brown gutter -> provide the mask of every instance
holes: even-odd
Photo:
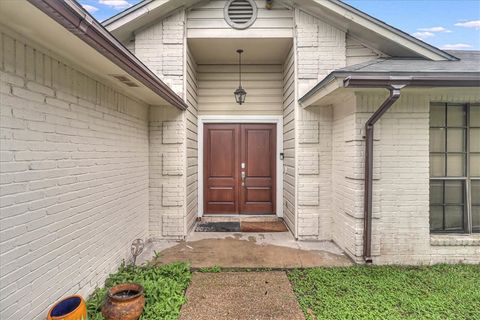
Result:
[[[186,110],[188,107],[181,97],[180,97],[170,88],[164,83],[137,58],[132,54],[114,37],[100,24],[93,18],[80,6],[75,1],[69,0],[27,0],[32,4],[58,23],[74,34],[136,79],[165,100],[172,105],[182,110]]]
[[[390,108],[399,99],[401,89],[407,86],[416,87],[480,87],[480,77],[476,74],[474,75],[467,75],[447,77],[431,76],[380,76],[351,75],[344,79],[344,87],[363,88],[387,88],[390,92],[389,96],[372,116],[365,122],[365,134],[364,179],[364,219],[363,242],[363,258],[366,263],[372,263],[372,254],[371,250],[372,244],[372,234],[373,182],[373,162],[374,140],[374,125]]]

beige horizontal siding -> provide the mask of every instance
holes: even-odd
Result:
[[[265,1],[255,1],[258,9],[257,18],[253,25],[246,30],[235,30],[224,20],[224,9],[226,2],[225,0],[217,0],[204,3],[191,9],[187,15],[187,33],[189,37],[216,37],[221,34],[225,37],[236,36],[241,37],[250,36],[254,36],[258,34],[281,37],[291,37],[293,28],[293,11],[279,3],[276,2],[271,10],[265,9]]]
[[[191,230],[194,225],[198,210],[198,148],[197,107],[197,93],[196,64],[190,51],[187,47],[186,68],[186,99],[189,107],[186,112],[186,142],[187,154],[186,187],[187,193],[186,197],[187,207],[186,227],[187,231]]]
[[[237,105],[233,93],[238,86],[239,77],[237,65],[198,65],[197,70],[198,92],[198,107],[199,113],[206,114],[229,114],[233,113],[248,114],[282,114],[283,106],[283,70],[282,65],[246,65],[242,67],[242,85],[247,92],[246,103],[241,106]]]
[[[284,219],[290,230],[295,234],[295,121],[294,117],[295,111],[295,74],[294,51],[292,46],[283,67],[283,87],[282,93],[283,115],[283,130],[284,170],[283,177],[284,181],[283,192]]]

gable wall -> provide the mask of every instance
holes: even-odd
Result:
[[[351,36],[347,34],[346,39],[346,65],[349,66],[365,62],[376,59],[382,57],[386,57],[388,56],[377,50],[372,49],[367,46],[363,44],[358,40],[355,39]]]
[[[135,55],[152,71],[178,94],[183,97],[184,83],[184,37],[185,33],[184,26],[185,12],[181,10],[173,13],[169,16],[162,20],[158,21],[139,30],[135,31],[134,48]]]
[[[340,30],[317,18],[297,8],[295,11],[297,48],[298,62],[299,98],[307,92],[332,71],[346,66],[346,35],[344,31]]]
[[[265,0],[259,0],[255,1],[258,9],[257,19],[252,26],[245,30],[235,30],[224,20],[224,8],[227,0],[214,0],[201,4],[190,9],[187,14],[187,33],[188,37],[199,37],[208,38],[215,37],[219,38],[252,36],[265,37],[292,37],[293,17],[293,10],[287,8],[275,1],[272,10],[265,9]]]

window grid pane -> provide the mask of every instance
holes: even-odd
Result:
[[[430,228],[431,232],[442,233],[453,233],[464,232],[465,220],[465,208],[464,204],[465,194],[465,181],[459,180],[430,180]]]
[[[469,162],[470,170],[470,176],[475,177],[480,177],[480,153],[470,153],[470,164]]]
[[[471,183],[471,189],[472,217],[472,231],[475,233],[480,233],[480,180],[472,180]]]
[[[470,107],[470,126],[473,127],[479,127],[480,129],[480,105],[476,104],[472,104]]]
[[[432,179],[430,183],[430,230],[434,233],[442,233],[449,232],[453,233],[480,232],[480,180],[474,180],[470,178],[476,176],[480,178],[480,105],[433,103],[431,107],[430,118],[430,175]],[[469,186],[472,206],[468,208],[467,193],[467,185]],[[472,231],[470,229],[468,221],[472,222]]]

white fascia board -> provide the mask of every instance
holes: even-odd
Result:
[[[312,0],[318,5],[336,13],[341,16],[374,32],[383,37],[391,40],[408,49],[413,51],[426,58],[436,61],[444,61],[449,59],[409,39],[397,33],[390,30],[382,23],[377,22],[357,14],[347,9],[336,3],[336,1]]]
[[[322,87],[316,92],[304,101],[300,102],[299,104],[300,104],[302,108],[307,108],[310,106],[319,104],[325,98],[334,92],[341,88],[343,88],[343,78],[336,78],[324,86]]]
[[[124,15],[117,18],[113,17],[104,22],[103,23],[106,29],[111,32],[128,23],[154,10],[167,4],[170,0],[157,0],[149,3],[129,13],[124,14]],[[109,22],[110,19],[115,19],[111,22]]]

